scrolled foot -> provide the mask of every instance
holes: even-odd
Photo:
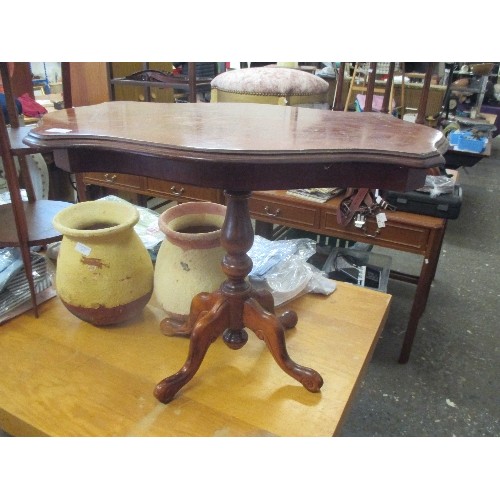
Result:
[[[283,371],[301,383],[305,388],[311,392],[318,392],[323,384],[323,380],[319,373],[312,369],[298,364],[289,357],[286,346],[284,333],[284,329],[279,318],[264,309],[255,298],[250,298],[245,302],[244,313],[244,325],[253,330],[258,337],[265,342],[274,359]],[[294,320],[297,316],[292,310],[292,315],[287,316],[289,320]]]
[[[309,391],[314,393],[319,392],[324,383],[323,379],[319,373],[312,369],[303,367],[298,367],[302,373],[298,378],[302,385]]]
[[[172,376],[163,380],[156,385],[154,392],[154,396],[161,402],[165,404],[169,403],[175,396],[183,384],[176,384],[171,382]]]
[[[277,317],[281,325],[284,329],[290,329],[295,327],[298,321],[298,317],[296,312],[292,310],[287,310],[282,313],[277,315]]]
[[[199,368],[209,347],[224,330],[227,326],[229,322],[229,310],[228,303],[222,297],[218,296],[219,300],[215,303],[210,311],[201,311],[190,336],[188,356],[182,368],[176,373],[164,379],[156,385],[154,392],[155,397],[160,401],[164,403],[170,402],[181,388],[190,381]]]
[[[189,337],[191,334],[192,326],[188,320],[184,319],[177,318],[171,317],[165,317],[160,323],[160,329],[161,333],[167,336],[178,336]]]

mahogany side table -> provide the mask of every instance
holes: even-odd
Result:
[[[443,154],[447,149],[447,142],[442,133],[431,128],[402,121],[384,114],[368,113],[347,113],[257,104],[210,104],[200,103],[178,104],[141,103],[117,101],[50,113],[24,140],[26,144],[53,149],[57,167],[76,173],[88,171],[125,173],[226,190],[227,210],[220,242],[227,253],[221,265],[227,277],[217,292],[199,294],[193,298],[189,319],[175,331],[190,334],[188,359],[180,370],[156,384],[155,397],[167,404],[197,372],[211,343],[220,335],[231,349],[240,349],[247,341],[246,326],[264,341],[279,366],[311,392],[319,391],[323,383],[321,375],[313,369],[299,365],[288,356],[283,328],[294,326],[298,318],[290,311],[279,318],[275,315],[272,295],[255,292],[246,279],[253,263],[247,254],[253,243],[253,232],[248,204],[251,191],[260,190],[303,188],[318,186],[363,187],[406,191],[424,185],[427,168],[444,164]]]

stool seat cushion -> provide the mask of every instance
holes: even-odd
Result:
[[[224,72],[215,77],[211,82],[212,89],[217,89],[222,91],[243,94],[282,96],[299,96],[316,95],[326,93],[329,87],[328,83],[319,77],[303,71],[295,69],[278,67],[259,67],[257,68],[248,68]]]

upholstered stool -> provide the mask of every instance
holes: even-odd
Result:
[[[328,108],[328,83],[321,78],[304,71],[289,68],[264,66],[264,67],[249,68],[229,71],[220,74],[211,81],[211,102],[246,102],[308,107]]]

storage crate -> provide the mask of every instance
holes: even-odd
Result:
[[[455,148],[464,151],[468,151],[476,153],[481,153],[486,148],[486,144],[488,140],[486,137],[480,137],[478,138],[474,137],[470,131],[455,131],[449,134],[448,139],[451,145],[455,146]]]

